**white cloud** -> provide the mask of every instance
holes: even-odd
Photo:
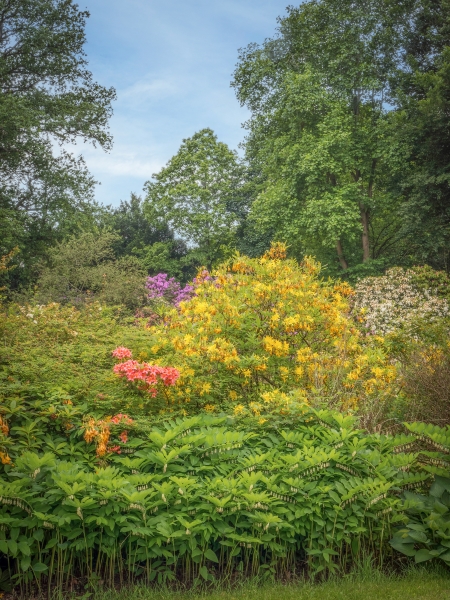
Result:
[[[179,91],[178,87],[173,80],[167,79],[152,79],[149,75],[145,78],[137,81],[132,85],[124,89],[118,91],[119,102],[126,104],[130,102],[144,102],[150,100],[159,100],[177,94]]]

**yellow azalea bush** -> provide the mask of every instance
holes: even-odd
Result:
[[[326,282],[320,279],[320,265],[310,258],[300,264],[286,257],[286,248],[281,244],[275,244],[262,258],[250,258],[239,255],[210,274],[203,270],[197,278],[195,295],[168,314],[163,323],[148,327],[151,337],[149,362],[173,366],[180,371],[180,377],[175,386],[165,390],[166,402],[170,405],[205,409],[210,412],[231,405],[236,414],[250,410],[257,415],[266,408],[275,406],[287,411],[292,402],[316,405],[324,404],[345,409],[358,409],[362,406],[382,406],[392,395],[396,371],[385,355],[381,338],[364,339],[348,315],[348,299],[353,290],[345,283]]]

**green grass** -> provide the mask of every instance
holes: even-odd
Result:
[[[450,600],[450,571],[430,571],[423,569],[415,569],[400,576],[388,576],[375,572],[356,575],[322,584],[305,584],[286,585],[276,584],[260,586],[250,583],[234,589],[222,590],[211,590],[204,592],[174,592],[166,590],[153,590],[143,587],[136,587],[118,592],[109,592],[95,596],[95,600]]]

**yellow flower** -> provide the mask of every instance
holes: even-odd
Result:
[[[295,374],[299,377],[302,377],[304,373],[304,368],[301,366],[297,366],[294,370]]]
[[[207,382],[205,383],[203,383],[200,392],[200,396],[202,396],[205,394],[209,394],[211,390],[211,383]]]
[[[279,369],[281,377],[284,380],[282,381],[286,381],[289,375],[289,370],[287,367],[281,366]]]
[[[237,392],[233,390],[230,390],[229,393],[230,398],[234,401],[237,400],[238,396]]]
[[[263,344],[264,348],[269,354],[274,355],[279,357],[286,356],[289,352],[289,346],[288,342],[284,341],[277,340],[269,336],[265,336],[263,340]]]
[[[215,411],[216,407],[215,406],[210,404],[206,404],[204,407],[204,410],[208,412],[212,412]]]
[[[235,407],[233,412],[234,412],[235,415],[239,415],[245,412],[245,407],[241,404],[240,404]]]

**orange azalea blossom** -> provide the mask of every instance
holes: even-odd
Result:
[[[9,432],[9,427],[6,421],[0,416],[0,431],[4,434],[2,435],[7,436]]]
[[[0,451],[0,460],[2,464],[12,464],[12,461],[9,455],[5,452]]]

